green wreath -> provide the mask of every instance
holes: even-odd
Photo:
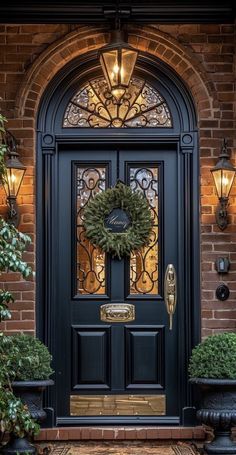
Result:
[[[87,238],[96,246],[105,252],[111,253],[113,257],[116,256],[120,259],[125,255],[129,256],[132,251],[137,250],[149,243],[150,234],[152,226],[151,211],[147,200],[141,192],[133,192],[131,188],[120,182],[114,187],[106,190],[95,195],[89,202],[84,209],[84,223]],[[129,220],[127,229],[123,232],[112,232],[106,225],[106,221],[108,217],[114,209],[120,209],[124,211]]]

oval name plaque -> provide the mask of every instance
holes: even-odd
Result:
[[[105,219],[104,223],[106,228],[110,231],[114,233],[122,233],[127,231],[131,224],[131,220],[129,216],[126,211],[119,208],[114,208],[110,213]]]

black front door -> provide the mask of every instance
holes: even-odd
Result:
[[[178,278],[181,251],[178,239],[178,208],[179,192],[177,152],[172,146],[162,148],[126,147],[89,148],[64,146],[59,154],[58,181],[58,210],[56,243],[58,266],[55,317],[54,321],[56,345],[55,353],[57,417],[73,417],[79,421],[89,421],[91,417],[101,419],[110,416],[117,419],[125,417],[139,420],[145,417],[158,417],[162,419],[179,416],[179,339],[178,322],[180,313],[178,300],[173,320],[173,329],[168,328],[170,323],[164,299],[165,271],[169,264],[173,264]],[[135,191],[142,191],[148,200],[152,211],[153,227],[149,246],[131,255],[130,259],[114,259],[96,248],[86,239],[83,223],[83,208],[94,194],[116,184],[118,179],[127,183]],[[112,304],[111,312],[122,304],[133,305],[133,320],[129,320],[126,312],[123,319],[111,321],[100,308],[107,304]],[[178,280],[178,293],[181,293],[181,284]]]

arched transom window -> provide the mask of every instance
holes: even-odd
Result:
[[[97,78],[86,83],[72,98],[66,108],[63,121],[63,127],[68,128],[88,127],[93,128],[111,128],[164,127],[168,128],[172,127],[172,117],[168,106],[165,100],[154,87],[145,81],[139,78],[133,78],[126,93],[120,103],[117,103],[108,88],[106,80],[102,78]]]

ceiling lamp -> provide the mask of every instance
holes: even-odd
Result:
[[[132,48],[125,40],[124,32],[120,28],[111,32],[111,39],[110,43],[102,48],[99,53],[101,66],[108,85],[111,92],[119,103],[129,85],[138,55],[138,51]]]

